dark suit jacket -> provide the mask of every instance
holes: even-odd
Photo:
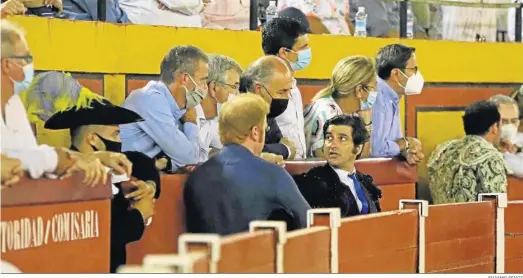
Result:
[[[255,156],[243,146],[235,144],[227,144],[219,153],[195,169],[186,182],[184,189],[184,196],[186,227],[188,233],[215,233],[224,235],[248,231],[250,222],[254,220],[288,220],[289,229],[306,227],[306,213],[310,207],[299,191],[291,176],[282,168],[276,165],[265,161]]]
[[[283,136],[279,127],[275,119],[273,118],[267,118],[267,124],[269,128],[269,132],[266,132],[265,143],[264,147],[262,151],[264,152],[276,154],[281,155],[286,159],[288,158],[290,154],[286,146],[280,143],[279,143]]]
[[[304,174],[293,176],[301,193],[313,208],[321,208],[340,207],[342,217],[354,216],[360,214],[356,201],[349,187],[341,182],[338,175],[330,165],[327,164],[324,166],[315,167]],[[369,209],[370,213],[375,213],[381,211],[379,200],[381,197],[381,190],[374,184],[371,176],[358,172],[357,171],[356,176],[365,191],[366,198],[369,205]]]

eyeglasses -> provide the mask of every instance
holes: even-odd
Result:
[[[404,69],[409,69],[414,71],[414,73],[417,73],[418,71],[418,67],[417,66],[415,67],[410,67],[412,68],[407,67]]]
[[[29,54],[21,56],[12,56],[7,58],[14,59],[19,59],[24,60],[25,63],[29,64],[33,62],[33,56]]]
[[[233,85],[225,83],[218,83],[220,84],[228,87],[236,91],[238,91],[240,86],[235,84]]]

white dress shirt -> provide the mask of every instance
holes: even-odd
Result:
[[[296,152],[295,159],[301,159],[306,158],[306,144],[304,126],[304,119],[302,98],[301,93],[298,87],[295,79],[293,79],[293,86],[291,90],[291,94],[289,99],[289,103],[287,109],[279,116],[275,118],[278,125],[281,131],[283,136],[286,137],[295,144],[296,148]]]
[[[200,145],[199,162],[204,162],[208,160],[210,151],[214,148],[215,149],[222,149],[223,147],[219,135],[219,128],[218,117],[211,119],[206,119],[203,109],[200,104],[195,107],[197,118],[197,124],[199,128],[200,141]]]
[[[348,176],[355,173],[356,169],[354,169],[354,171],[350,173],[344,170],[332,167],[334,171],[338,174],[340,181],[344,184],[348,186],[356,201],[359,211],[361,211],[362,207],[362,203],[359,199],[357,194],[355,188],[353,181]]]
[[[45,174],[49,174],[55,171],[58,163],[58,156],[54,148],[46,145],[38,145],[35,137],[33,133],[22,102],[18,95],[13,95],[6,104],[5,109],[5,120],[0,113],[1,141],[1,152],[12,158],[20,159],[23,169],[29,173],[31,177],[35,179],[40,177]]]
[[[182,13],[158,9],[158,1],[152,0],[119,0],[120,7],[127,15],[130,21],[135,24],[168,26],[181,27],[193,27],[202,28],[202,19],[199,13],[188,15]],[[187,8],[197,11],[199,7],[203,8],[202,0],[160,0],[164,5],[174,10]]]
[[[504,153],[504,157],[509,169],[511,170],[513,175],[518,177],[523,178],[523,153],[512,154],[513,153],[508,153]],[[519,132],[518,133],[514,142],[514,144],[519,145],[523,145],[523,133]]]

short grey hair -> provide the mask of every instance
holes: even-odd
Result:
[[[499,94],[499,95],[492,96],[489,100],[495,104],[499,107],[502,104],[511,104],[516,106],[517,107],[518,107],[518,103],[512,98],[508,96]]]
[[[160,72],[160,77],[161,81],[168,85],[174,82],[176,76],[181,73],[187,73],[193,76],[197,68],[199,62],[203,61],[208,63],[209,60],[207,55],[201,50],[196,47],[189,45],[185,46],[177,46],[171,49],[167,55],[163,59],[161,63]]]
[[[0,33],[1,41],[1,58],[5,58],[13,55],[15,45],[18,40],[25,40],[24,36],[25,34],[23,30],[15,24],[7,20],[1,20],[0,25],[1,35]]]
[[[242,76],[241,87],[241,92],[254,92],[254,88],[255,84],[260,84],[268,86],[273,76],[277,66],[277,61],[281,62],[282,64],[286,66],[284,62],[281,58],[274,56],[264,56],[253,63],[247,68]]]
[[[221,84],[226,84],[226,75],[229,70],[232,70],[238,73],[238,75],[241,75],[243,71],[241,67],[235,60],[230,57],[218,54],[212,54],[208,56],[209,58],[209,73],[208,82],[214,81]]]

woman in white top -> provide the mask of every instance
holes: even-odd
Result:
[[[349,7],[348,0],[278,0],[278,10],[280,11],[288,7],[294,7],[301,10],[302,12],[306,14],[311,22],[311,31],[314,33],[318,33],[318,29],[313,27],[314,19],[319,19],[328,31],[329,33],[334,34],[351,35],[348,21]]]
[[[342,59],[338,62],[334,68],[329,86],[319,91],[313,99],[313,102],[306,109],[304,113],[305,121],[305,133],[307,145],[307,157],[323,157],[322,147],[324,143],[323,132],[323,128],[326,121],[335,116],[345,114],[357,114],[362,117],[364,122],[369,130],[371,130],[371,109],[376,99],[377,93],[376,94],[377,79],[374,59],[370,57],[360,56],[353,56]],[[370,152],[370,144],[365,144],[361,157],[367,157]]]

